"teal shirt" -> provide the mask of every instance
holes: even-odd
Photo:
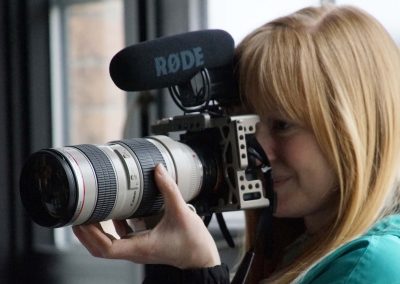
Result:
[[[308,283],[317,284],[337,283],[358,284],[380,283],[385,284],[400,284],[400,215],[392,215],[382,219],[378,222],[365,234],[335,250],[312,267],[302,278],[295,281],[295,283],[308,284]]]

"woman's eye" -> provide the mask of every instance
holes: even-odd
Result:
[[[282,120],[276,120],[272,122],[272,130],[279,132],[281,132],[289,130],[292,126],[292,124],[286,121]]]

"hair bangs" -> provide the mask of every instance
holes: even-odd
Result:
[[[303,122],[308,121],[307,116],[307,103],[302,80],[301,72],[300,58],[298,49],[299,45],[284,28],[278,27],[282,31],[270,33],[268,36],[262,35],[254,35],[240,44],[245,46],[244,51],[240,56],[240,74],[246,74],[240,77],[241,95],[244,102],[251,111],[263,116],[278,112],[288,116],[292,120]],[[292,42],[285,45],[281,45],[281,41],[285,41]],[[278,40],[271,37],[280,37]]]

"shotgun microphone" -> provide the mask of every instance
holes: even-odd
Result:
[[[202,69],[211,69],[232,64],[234,52],[234,41],[230,34],[222,30],[200,30],[156,39],[136,44],[125,48],[116,54],[112,59],[110,65],[110,75],[115,84],[121,89],[127,91],[138,91],[163,88],[181,84],[186,82]]]

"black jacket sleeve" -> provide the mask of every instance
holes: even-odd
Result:
[[[191,269],[185,269],[183,270],[172,266],[164,265],[151,265],[146,267],[146,276],[143,284],[189,284],[230,284],[229,271],[228,267],[224,264],[213,267],[209,268]]]

